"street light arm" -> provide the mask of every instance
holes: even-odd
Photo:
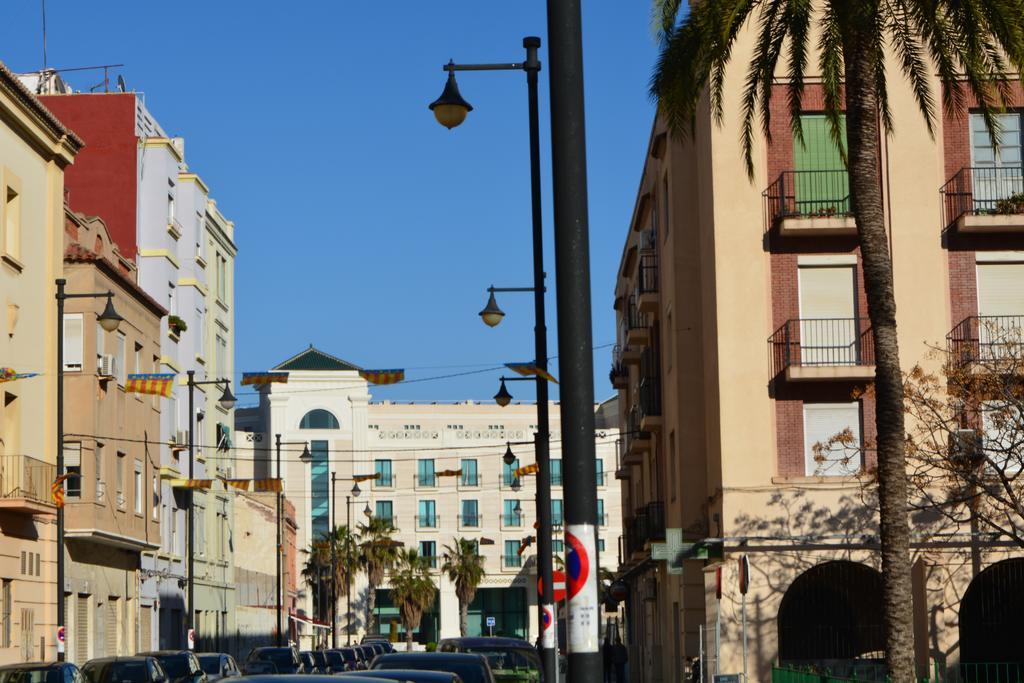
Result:
[[[501,63],[479,64],[456,64],[450,61],[442,67],[444,71],[450,72],[457,71],[495,71],[504,70],[508,71],[521,70],[525,70],[528,66],[524,63]]]
[[[114,295],[112,291],[106,291],[108,292],[86,293],[57,293],[57,299],[93,298],[112,298]]]
[[[491,286],[487,288],[488,292],[492,293],[499,292],[497,293],[508,292],[537,292],[536,288],[532,287],[519,287],[503,288]],[[546,287],[542,289],[546,292]]]

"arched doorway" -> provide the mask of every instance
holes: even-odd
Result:
[[[1024,558],[1015,558],[1002,561],[990,566],[977,575],[971,582],[960,603],[960,656],[963,663],[1024,663],[1024,577]]]
[[[884,657],[884,631],[882,619],[882,581],[880,573],[865,565],[847,561],[831,561],[812,567],[795,579],[783,597],[778,614],[779,659],[782,664],[832,664],[842,660],[877,659]]]

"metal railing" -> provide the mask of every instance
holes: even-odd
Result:
[[[1024,202],[1014,196],[1024,194],[1024,169],[1020,166],[1010,167],[964,167],[941,188],[944,227],[949,227],[965,214],[1017,214],[1024,213]]]
[[[463,487],[475,488],[480,486],[481,477],[478,472],[471,473],[464,471],[462,475],[460,476],[458,486]]]
[[[848,175],[846,170],[814,170],[810,171],[785,171],[762,192],[766,205],[769,227],[786,218],[822,218],[851,215]]]
[[[622,347],[618,344],[613,347],[611,368],[609,372],[609,381],[614,387],[618,381],[628,380],[629,373],[628,369],[622,360]]]
[[[642,415],[639,404],[634,404],[627,414],[627,431],[624,437],[625,453],[629,452],[634,442],[649,439],[649,433],[641,430],[640,422]]]
[[[773,377],[791,366],[819,367],[824,366],[869,366],[874,364],[874,346],[873,333],[869,318],[838,318],[834,319],[791,319],[774,332],[768,340],[772,361]]]
[[[435,555],[422,555],[421,557],[425,565],[430,569],[437,569],[438,563],[438,557]]]
[[[639,390],[639,403],[641,417],[661,415],[660,361],[653,348],[644,348],[641,359],[641,364]]]
[[[382,475],[376,479],[372,480],[372,486],[374,489],[381,488],[395,488],[397,476],[393,473],[385,475],[384,473],[379,473]]]
[[[959,323],[947,336],[948,351],[955,362],[963,364],[981,361],[1019,359],[1024,358],[1024,315],[1016,316],[970,316]]]
[[[636,508],[633,518],[630,520],[629,539],[629,543],[628,550],[633,553],[641,552],[648,539],[648,521],[646,508]]]
[[[664,541],[666,533],[665,514],[664,503],[659,501],[649,502],[646,506],[646,518],[647,536],[646,540],[655,541]]]
[[[22,498],[42,502],[50,502],[51,498],[50,487],[56,476],[56,466],[26,455],[1,455],[0,460],[0,499]]]
[[[437,488],[437,478],[436,474],[417,473],[416,478],[416,488]]]
[[[523,514],[501,514],[501,523],[502,527],[523,527]]]
[[[415,520],[417,529],[434,529],[438,528],[440,516],[435,514],[436,515],[416,515]]]
[[[936,661],[934,668],[934,683],[1024,683],[1024,665],[1019,662],[995,663],[962,663],[957,667],[944,671]]]
[[[475,515],[459,515],[458,520],[459,528],[479,528],[481,524],[482,515],[477,514]]]
[[[397,515],[391,515],[381,516],[375,514],[374,517],[383,521],[385,521],[393,528],[397,529],[398,525],[398,520]]]
[[[649,327],[648,316],[639,310],[636,295],[631,295],[627,301],[625,315],[625,322],[627,330],[641,329],[645,329]]]
[[[654,293],[658,293],[658,259],[656,254],[649,253],[641,256],[639,262],[638,270],[637,293],[639,295]]]
[[[523,565],[523,558],[517,554],[515,555],[502,555],[502,566],[505,568],[521,568]]]

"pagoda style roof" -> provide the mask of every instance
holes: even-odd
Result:
[[[303,351],[273,368],[276,371],[359,371],[361,368],[344,360],[315,348],[311,343],[309,348]]]

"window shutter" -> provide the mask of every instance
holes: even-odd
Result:
[[[809,476],[843,476],[857,471],[861,465],[861,455],[850,450],[861,446],[862,440],[860,425],[860,407],[858,402],[851,403],[804,403],[804,414],[805,472]],[[825,443],[847,429],[853,433],[855,443],[847,446],[840,444],[835,445],[826,457],[834,462],[824,462],[820,463],[815,460],[814,446],[818,443]],[[845,465],[835,462],[849,457],[849,463]]]
[[[800,319],[800,339],[802,363],[806,365],[834,365],[849,364],[856,361],[856,342],[858,326],[855,317],[854,288],[855,279],[853,266],[831,266],[827,267],[799,267]]]
[[[83,343],[83,314],[65,314],[63,321],[64,346],[63,353],[63,365],[65,370],[72,371],[80,371],[83,367],[84,348]]]
[[[89,624],[89,595],[78,595],[75,616],[75,623],[76,627],[73,635],[75,643],[76,660],[81,663],[86,662],[89,658],[89,632],[88,628]]]
[[[1024,263],[986,263],[977,265],[979,316],[1024,316]]]

